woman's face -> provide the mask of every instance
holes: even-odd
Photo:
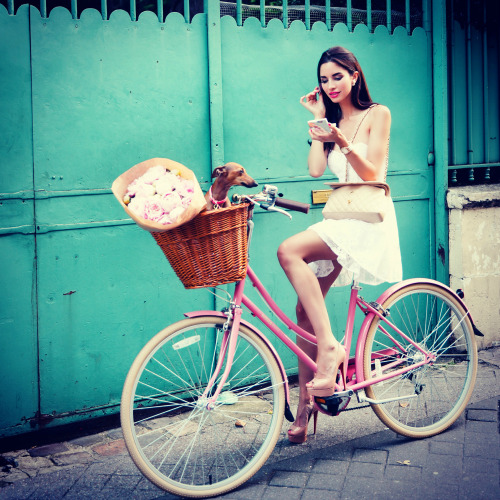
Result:
[[[357,80],[358,76],[358,72],[354,72],[352,75],[343,67],[334,62],[328,62],[320,65],[320,83],[323,90],[333,103],[339,103],[351,95],[353,85]]]

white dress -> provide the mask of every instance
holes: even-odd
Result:
[[[399,282],[402,278],[402,267],[397,222],[393,204],[391,203],[389,211],[381,223],[368,223],[356,220],[338,220],[326,219],[309,227],[327,244],[338,257],[338,262],[343,268],[338,278],[332,286],[348,285],[354,280],[371,285],[375,285],[385,282]],[[346,156],[339,151],[333,149],[328,156],[328,167],[339,178],[339,182],[346,182],[346,177],[352,182],[363,182],[348,162],[349,172],[346,176]],[[316,276],[321,277],[329,275],[334,269],[332,261],[327,260],[313,262],[309,264]],[[360,155],[366,157],[368,146],[363,143],[356,143],[352,146]]]

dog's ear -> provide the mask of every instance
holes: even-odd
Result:
[[[214,178],[218,177],[223,174],[226,173],[227,173],[227,169],[225,165],[217,167],[213,170],[212,175],[211,177]]]

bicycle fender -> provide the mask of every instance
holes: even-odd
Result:
[[[442,283],[435,280],[423,278],[416,278],[402,281],[388,288],[376,301],[381,304],[392,294],[407,286],[421,283],[425,283],[437,286],[444,291],[451,293],[464,309],[472,325],[475,336],[484,336],[478,329],[467,306],[460,296],[449,287]]]
[[[286,372],[281,360],[274,347],[262,332],[252,324],[245,320],[241,319],[240,323],[257,335],[262,340],[272,353],[278,365],[284,385],[285,393],[285,416],[291,423],[295,420],[291,412],[289,405],[289,387]],[[227,317],[224,313],[217,311],[207,310],[205,311],[196,311],[185,313],[183,314],[188,318],[193,318],[207,316],[227,319]]]
[[[409,286],[420,283],[424,283],[436,286],[453,295],[464,309],[472,325],[475,336],[484,336],[477,328],[474,322],[471,314],[467,306],[459,295],[450,288],[444,284],[435,280],[423,278],[416,278],[402,281],[390,287],[379,296],[376,302],[381,305],[386,301],[388,297],[402,289]],[[356,347],[356,375],[360,382],[364,381],[363,366],[363,355],[364,347],[369,328],[372,321],[376,315],[370,312],[365,318],[360,329]]]

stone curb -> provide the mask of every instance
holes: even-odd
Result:
[[[18,450],[2,453],[0,457],[0,483],[12,483],[30,477],[35,477],[39,474],[44,474],[103,460],[109,457],[123,455],[127,453],[123,438],[115,439],[122,435],[121,429],[117,428],[106,432],[74,439],[70,441],[61,443],[54,443],[24,450]]]

